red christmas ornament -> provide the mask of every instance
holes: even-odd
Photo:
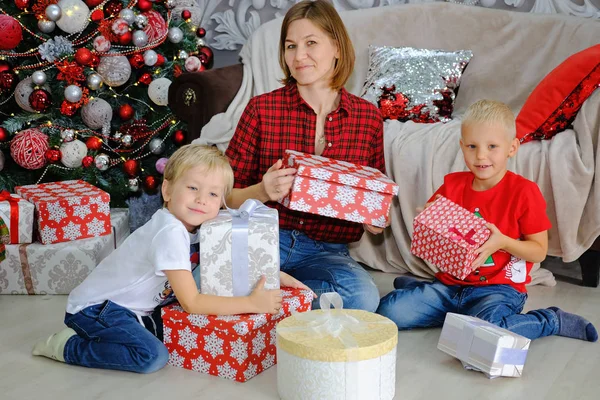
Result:
[[[0,73],[3,72],[8,72],[12,71],[12,66],[10,63],[5,60],[0,60]]]
[[[120,45],[127,45],[130,43],[131,43],[133,35],[131,31],[128,31],[118,37],[118,41]]]
[[[99,9],[95,9],[90,15],[90,19],[94,22],[97,23],[101,22],[104,18],[104,14],[103,10]]]
[[[26,169],[34,170],[43,167],[46,163],[45,153],[48,148],[48,136],[36,128],[30,128],[17,133],[11,141],[10,149],[12,158],[17,164]]]
[[[160,39],[165,37],[168,31],[168,27],[166,22],[163,17],[160,13],[154,10],[151,10],[142,14],[147,18],[148,23],[143,30],[148,37],[148,42],[153,43]]]
[[[101,149],[102,145],[103,142],[101,138],[94,136],[87,138],[86,145],[86,147],[90,150],[97,151]]]
[[[132,67],[136,69],[142,68],[145,64],[143,55],[140,53],[134,53],[129,59],[129,61]]]
[[[18,82],[18,77],[14,72],[10,71],[0,72],[0,96],[12,93]]]
[[[157,54],[157,60],[154,66],[155,67],[159,67],[165,64],[165,59],[163,55],[161,54]]]
[[[214,54],[211,48],[206,46],[199,48],[199,52],[198,56],[202,64],[202,65],[206,66],[206,70],[212,68],[214,61]]]
[[[138,175],[139,171],[139,162],[136,160],[131,159],[124,162],[123,167],[124,172],[131,177],[134,177]]]
[[[182,130],[178,130],[173,133],[172,138],[173,143],[179,146],[183,145],[185,143],[186,137],[186,133]]]
[[[22,10],[29,7],[31,3],[31,0],[14,0],[16,7]]]
[[[2,32],[2,41],[0,41],[0,50],[11,50],[18,46],[18,44],[22,41],[23,37],[22,30],[20,25],[16,19],[8,15],[0,14],[0,32]]]
[[[187,20],[191,18],[192,16],[191,12],[190,11],[186,9],[187,10],[183,10],[181,14],[182,19]]]
[[[43,89],[35,89],[30,95],[28,100],[31,107],[35,110],[39,112],[44,112],[50,107],[52,103],[51,101],[51,97],[49,92]]]
[[[45,153],[45,157],[48,162],[53,163],[59,162],[62,156],[62,155],[59,149],[47,149]]]
[[[200,27],[196,30],[196,35],[200,38],[204,38],[206,34],[206,30],[204,28]]]
[[[105,4],[104,7],[104,13],[107,18],[117,16],[119,13],[123,8],[123,4],[118,0],[111,0]]]
[[[134,114],[134,110],[132,106],[128,104],[124,104],[119,107],[119,108],[118,112],[121,119],[126,121],[132,118]]]
[[[10,135],[7,129],[3,127],[0,127],[0,143],[8,141]]]
[[[94,158],[91,156],[86,156],[82,159],[82,163],[83,167],[87,168],[91,166],[94,162]]]
[[[152,9],[153,5],[153,3],[148,0],[138,0],[137,5],[138,8],[142,11],[148,11]]]
[[[143,84],[148,85],[152,82],[152,75],[149,73],[143,73],[140,77],[138,81]]]
[[[75,61],[81,65],[86,66],[92,61],[92,53],[89,49],[85,48],[80,48],[76,50],[75,55]]]
[[[86,5],[90,8],[94,8],[99,5],[104,1],[102,0],[85,0]]]
[[[146,191],[147,192],[151,192],[149,193],[156,191],[159,181],[155,176],[149,175],[143,178],[143,185]]]
[[[62,101],[60,110],[62,115],[69,116],[73,116],[76,112],[78,108],[79,107],[77,103],[73,103],[66,100]]]

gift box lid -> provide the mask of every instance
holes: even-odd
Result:
[[[376,192],[394,195],[398,195],[398,185],[379,170],[371,167],[359,165],[344,161],[340,161],[320,156],[290,150],[286,150],[284,155],[283,164],[297,169],[296,175],[309,178],[323,180]]]
[[[418,223],[431,229],[440,235],[471,249],[477,249],[488,239],[491,233],[486,226],[486,221],[461,206],[442,196],[438,198],[428,207],[416,216],[414,220],[415,225]]]
[[[340,309],[332,310],[314,310],[306,313],[296,314],[286,318],[277,325],[277,347],[300,358],[319,361],[334,362],[359,361],[375,358],[386,354],[396,348],[398,337],[398,329],[394,322],[383,316],[362,310]]]
[[[283,318],[291,312],[297,310],[303,304],[310,304],[313,299],[313,295],[310,290],[285,288],[281,290],[282,298],[282,307],[278,314],[243,314],[223,316],[196,314],[189,314],[185,312],[181,306],[177,303],[172,304],[162,308],[161,312],[163,320],[166,319],[176,323],[178,322],[193,325],[202,328],[209,328],[220,331],[244,335],[253,330],[258,329],[270,321],[277,321]]]
[[[278,227],[279,215],[277,210],[271,207],[263,206],[256,210],[254,210],[250,219],[250,222],[264,222],[271,223]],[[237,212],[238,210],[220,210],[216,217],[203,223],[200,227],[201,230],[205,231],[210,227],[232,221],[232,211]]]
[[[103,196],[103,201],[108,202],[110,198],[108,193],[82,180],[71,180],[65,181],[28,185],[15,187],[16,192],[28,200],[34,203],[40,201],[48,202],[58,200],[67,199],[70,204],[78,204],[81,197],[96,196]]]

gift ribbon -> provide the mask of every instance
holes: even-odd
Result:
[[[272,213],[262,211],[270,211],[270,208],[266,206],[260,201],[253,199],[247,199],[238,210],[227,208],[232,218],[232,272],[233,296],[246,296],[250,294],[251,290],[249,280],[248,230],[249,222],[250,218],[254,216],[271,219],[277,224],[277,216]]]
[[[8,201],[10,208],[10,230],[9,228],[10,236],[10,242],[14,244],[19,243],[19,209],[18,202],[22,200],[21,198],[11,196],[8,191],[4,190],[5,191],[0,192],[0,201]]]
[[[476,232],[473,228],[466,235],[461,232],[455,227],[450,227],[448,231],[453,234],[451,238],[453,239],[451,240],[459,240],[461,239],[472,245],[476,245],[476,241],[472,239]]]
[[[24,285],[27,291],[28,295],[35,295],[34,285],[32,280],[30,266],[27,253],[27,247],[30,244],[21,244],[18,249],[19,253],[20,262],[23,276]]]

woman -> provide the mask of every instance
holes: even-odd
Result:
[[[378,291],[370,275],[354,260],[349,256],[347,244],[359,240],[365,229],[377,235],[382,229],[341,220],[289,210],[275,201],[289,194],[296,170],[292,168],[281,168],[284,151],[289,149],[369,166],[384,171],[382,116],[374,105],[347,92],[343,87],[352,72],[355,58],[352,44],[343,23],[333,6],[322,0],[300,2],[289,9],[283,21],[279,49],[279,61],[284,73],[284,87],[251,99],[242,116],[226,153],[230,160],[235,176],[235,188],[228,199],[228,205],[237,208],[248,198],[258,199],[279,210],[281,269],[307,285],[317,294],[335,291],[342,296],[345,308],[362,309],[375,312],[379,302]]]

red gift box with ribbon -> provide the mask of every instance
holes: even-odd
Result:
[[[34,212],[35,208],[33,204],[15,194],[12,194],[7,191],[0,191],[0,216],[4,221],[8,229],[8,241],[3,244],[14,244],[31,243],[32,239]]]
[[[410,251],[415,255],[432,264],[442,271],[450,274],[461,280],[468,276],[472,271],[472,264],[476,257],[475,251],[488,239],[491,233],[489,229],[485,226],[487,222],[476,215],[444,197],[439,197],[427,208],[415,217],[413,224],[414,232]]]
[[[244,382],[267,369],[276,363],[276,332],[275,327],[278,322],[296,312],[310,311],[314,296],[310,290],[282,288],[282,307],[278,314],[244,314],[223,316],[188,314],[176,303],[162,308],[163,332],[163,340],[170,354],[169,365],[188,369],[229,379]]]

